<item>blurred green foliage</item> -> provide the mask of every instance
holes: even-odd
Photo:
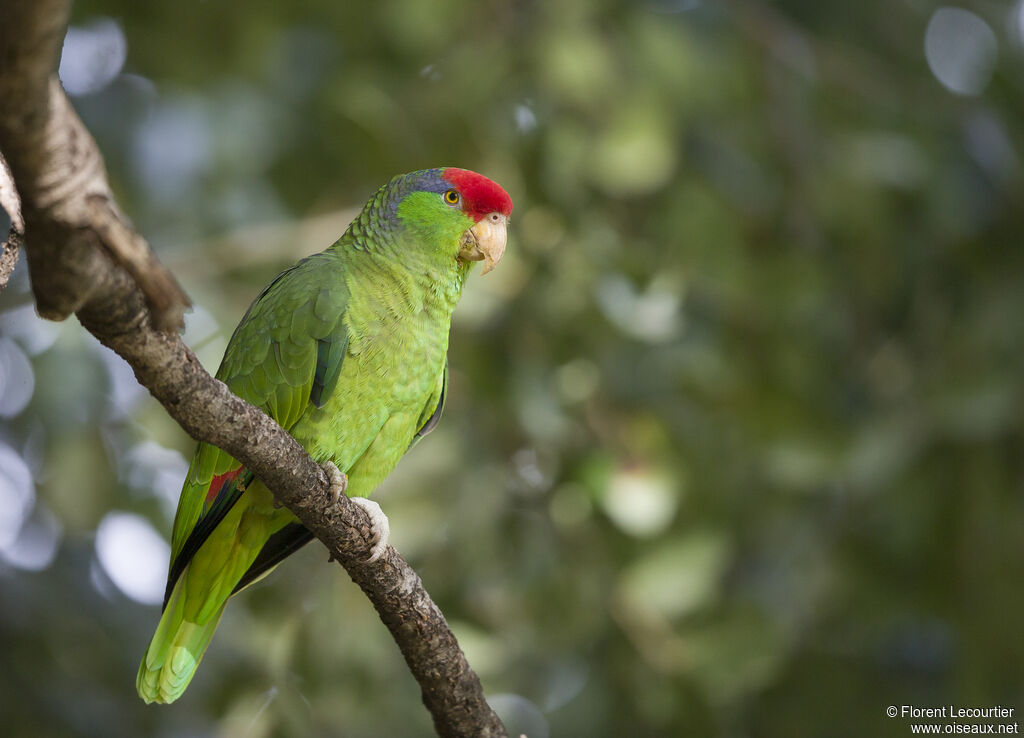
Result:
[[[81,34],[62,74],[85,75],[74,103],[101,146],[122,204],[196,301],[186,337],[213,370],[232,328],[261,286],[296,258],[329,245],[368,194],[395,173],[448,164],[480,170],[504,184],[516,203],[508,255],[492,276],[472,279],[453,325],[449,403],[441,427],[409,455],[379,494],[399,548],[424,578],[512,730],[556,736],[907,736],[907,720],[884,717],[887,705],[1024,706],[1024,635],[1018,624],[1024,571],[1024,249],[1022,7],[971,1],[953,15],[928,3],[674,0],[526,2],[151,2],[81,0],[72,21]],[[72,324],[55,327],[31,316],[24,268],[0,300],[0,492],[9,515],[0,517],[0,707],[6,736],[428,736],[432,728],[398,652],[361,594],[314,543],[232,604],[189,692],[171,708],[144,707],[134,694],[134,672],[158,615],[122,582],[132,549],[103,543],[118,510],[166,535],[191,442],[134,383],[129,370]],[[159,563],[131,573],[146,587]]]

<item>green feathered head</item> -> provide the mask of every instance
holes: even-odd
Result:
[[[505,249],[507,222],[513,208],[512,200],[506,191],[494,181],[475,172],[456,168],[435,168],[397,176],[381,189],[364,212],[372,211],[385,227],[412,235],[418,241],[462,262],[484,261],[483,273],[490,271],[500,260]]]

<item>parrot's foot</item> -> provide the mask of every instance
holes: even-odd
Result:
[[[322,463],[321,466],[328,478],[333,505],[337,505],[347,488],[348,481],[346,475],[340,471],[333,462],[328,460]]]
[[[372,553],[363,563],[373,563],[382,556],[388,545],[390,534],[389,522],[378,503],[363,497],[354,497],[349,499],[365,511],[370,520],[369,539]],[[329,479],[332,502],[337,505],[347,489],[348,478],[332,461],[325,461],[320,465]]]
[[[361,497],[353,497],[349,500],[362,508],[370,519],[370,533],[371,555],[362,563],[373,563],[383,555],[389,543],[390,531],[388,518],[383,512],[379,504],[367,498]]]

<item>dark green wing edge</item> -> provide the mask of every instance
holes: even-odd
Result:
[[[446,362],[444,370],[442,389],[435,409],[420,429],[416,433],[410,443],[410,448],[416,444],[420,439],[432,431],[440,421],[444,407],[446,398],[448,382],[448,367]]]
[[[342,330],[336,331],[327,337],[317,340],[317,360],[313,383],[310,393],[310,402],[318,408],[322,408],[335,389],[340,373],[348,342],[347,333],[342,325]]]
[[[233,590],[232,595],[237,593],[258,579],[286,558],[301,548],[313,539],[312,533],[301,524],[296,522],[287,525],[268,539],[252,564],[239,581]]]

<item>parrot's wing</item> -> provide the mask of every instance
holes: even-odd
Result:
[[[446,361],[436,383],[434,391],[430,395],[422,413],[418,424],[419,428],[409,445],[410,450],[423,437],[432,431],[440,421],[443,411],[447,392],[448,378],[448,367]]]
[[[336,387],[348,341],[344,318],[349,296],[344,280],[325,253],[307,258],[280,275],[259,294],[233,334],[217,375],[234,393],[263,410],[288,431],[311,406],[322,407]],[[213,445],[202,443],[196,451],[180,499],[172,536],[172,554],[168,585],[168,593],[194,553],[240,497],[253,477],[237,460]]]

